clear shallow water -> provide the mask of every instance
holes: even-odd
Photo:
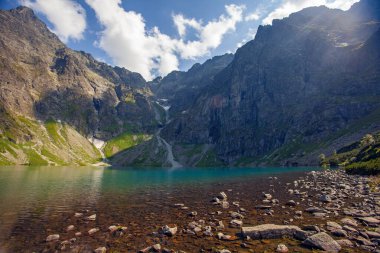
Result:
[[[39,234],[44,237],[47,229],[64,227],[68,224],[53,226],[58,222],[72,216],[73,212],[85,210],[94,210],[101,214],[106,213],[112,208],[115,220],[122,215],[125,216],[125,209],[131,213],[135,212],[133,217],[138,221],[139,210],[149,212],[155,212],[163,210],[163,206],[169,205],[168,196],[177,201],[185,200],[197,202],[197,197],[213,190],[217,186],[224,187],[241,182],[246,182],[254,188],[256,183],[258,188],[263,179],[272,176],[282,177],[288,175],[298,175],[317,168],[208,168],[192,169],[188,168],[174,169],[140,169],[79,167],[0,167],[0,244],[10,238],[19,236],[25,240],[30,233]]]

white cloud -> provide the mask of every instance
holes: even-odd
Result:
[[[66,42],[71,39],[79,40],[83,38],[83,33],[86,28],[86,15],[85,11],[81,5],[71,0],[20,0],[20,4],[31,8],[37,12],[44,14],[47,18],[53,25],[52,31],[57,34],[62,41]]]
[[[200,31],[202,27],[201,26],[202,21],[198,21],[193,18],[191,19],[187,19],[181,14],[176,14],[178,15],[173,15],[173,19],[174,23],[177,28],[179,34],[182,39],[186,34],[186,27],[188,26],[193,28],[197,30],[198,31]]]
[[[244,6],[229,5],[225,6],[227,15],[222,15],[216,20],[211,21],[204,25],[201,20],[188,19],[181,15],[173,15],[173,20],[181,39],[173,38],[160,32],[157,26],[150,30],[146,28],[144,19],[141,14],[131,11],[125,11],[121,5],[121,0],[86,0],[86,3],[93,8],[100,23],[103,25],[104,29],[101,33],[98,45],[101,48],[112,58],[115,64],[125,67],[129,70],[139,72],[147,79],[151,79],[156,71],[161,75],[165,75],[174,70],[178,70],[179,58],[186,59],[193,59],[208,54],[210,50],[214,49],[220,45],[224,36],[227,32],[235,30],[236,24],[242,20]],[[187,27],[193,27],[197,32],[198,39],[191,41],[187,41],[184,39]]]
[[[319,6],[324,5],[330,8],[335,8],[345,10],[349,9],[353,4],[360,0],[283,0],[279,7],[278,7],[267,15],[263,20],[263,25],[271,24],[274,19],[281,19],[288,16],[292,13],[296,12],[308,7],[315,6]]]
[[[256,21],[260,19],[260,12],[256,10],[256,11],[253,12],[245,16],[244,20],[247,21]]]

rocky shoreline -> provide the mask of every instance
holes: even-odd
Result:
[[[282,182],[282,176],[266,178],[267,190],[259,194],[255,193],[246,199],[245,191],[251,192],[248,186],[240,185],[236,188],[207,194],[215,196],[199,201],[199,205],[183,202],[177,202],[172,198],[167,210],[160,213],[150,214],[165,217],[166,224],[145,216],[148,229],[141,220],[128,224],[107,224],[107,219],[101,219],[105,214],[85,210],[74,213],[66,219],[67,225],[60,230],[48,229],[44,239],[37,243],[42,252],[189,252],[313,252],[317,250],[332,252],[380,252],[380,219],[378,186],[371,185],[370,178],[358,176],[348,175],[339,170],[309,172],[295,180]],[[238,193],[239,187],[243,187]]]

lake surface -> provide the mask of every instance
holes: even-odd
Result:
[[[157,227],[181,218],[180,214],[172,214],[171,206],[175,203],[184,203],[202,213],[208,211],[204,207],[207,202],[221,190],[233,190],[237,194],[236,199],[245,194],[251,199],[268,187],[267,177],[278,177],[290,182],[297,177],[317,168],[208,168],[192,169],[188,168],[174,169],[140,169],[81,167],[0,167],[0,252],[22,252],[26,249],[41,250],[46,246],[43,241],[48,234],[57,233],[63,234],[67,226],[74,223],[78,227],[83,226],[83,230],[90,228],[91,224],[83,224],[72,219],[74,212],[96,213],[98,217],[96,225],[100,227],[107,227],[113,224],[123,224],[136,228],[131,233],[135,236],[149,232]],[[140,242],[136,238],[136,245],[128,245],[132,248],[144,246],[144,239]],[[96,243],[88,239],[87,243],[91,245]],[[98,238],[96,242],[103,240]]]

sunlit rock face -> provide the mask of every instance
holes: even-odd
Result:
[[[346,12],[320,7],[309,8],[293,14],[289,18],[274,21],[272,26],[260,26],[255,39],[237,50],[233,60],[226,68],[216,75],[212,82],[196,100],[163,131],[163,136],[181,145],[185,143],[212,144],[217,157],[227,164],[238,164],[248,158],[265,163],[288,163],[294,160],[307,164],[317,164],[318,154],[321,150],[329,152],[352,139],[358,128],[379,127],[378,111],[380,107],[379,26],[379,1],[361,1]]]
[[[0,55],[1,72],[0,89],[1,107],[11,113],[16,113],[36,119],[44,120],[51,119],[60,120],[69,124],[85,135],[94,135],[102,139],[107,139],[122,132],[127,124],[132,125],[138,128],[149,129],[154,118],[154,114],[149,101],[150,91],[146,86],[146,82],[140,74],[131,72],[123,68],[113,67],[97,61],[89,54],[72,50],[66,47],[35,15],[32,10],[26,7],[20,7],[9,11],[0,11]]]

